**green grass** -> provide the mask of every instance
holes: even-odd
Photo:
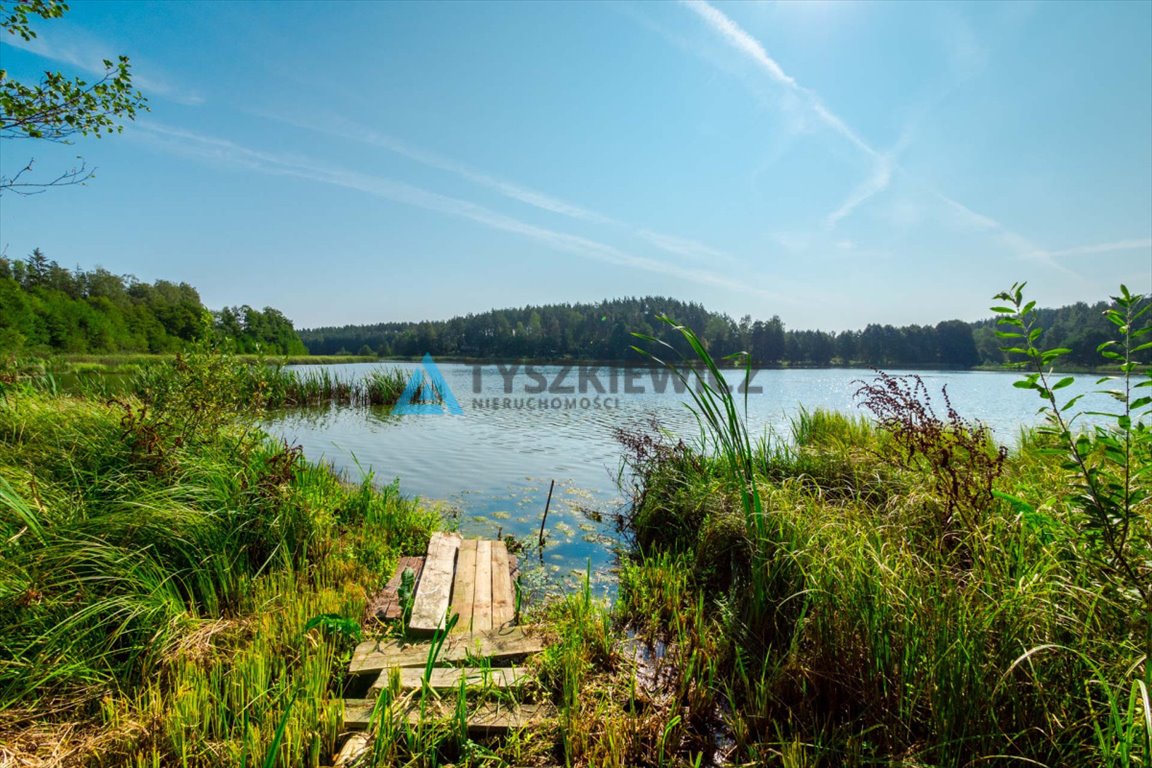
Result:
[[[352,486],[251,428],[254,414],[226,386],[247,375],[231,364],[197,364],[161,375],[178,386],[148,392],[149,409],[132,397],[111,405],[99,399],[56,394],[42,384],[8,381],[0,400],[0,743],[31,753],[52,747],[104,765],[320,765],[332,756],[341,719],[340,686],[351,645],[348,636],[308,627],[311,618],[326,614],[361,620],[368,590],[386,581],[398,555],[421,553],[439,517],[387,487]]]
[[[50,375],[3,375],[0,387],[0,761],[35,762],[50,754],[70,765],[133,766],[316,766],[329,764],[339,744],[346,670],[370,594],[389,578],[399,555],[423,554],[439,513],[400,496],[396,486],[377,487],[370,476],[353,485],[256,429],[268,397],[252,397],[253,367],[228,355],[198,353],[142,370],[129,392],[110,400],[91,391],[65,394]],[[494,741],[467,737],[461,709],[443,718],[430,706],[440,694],[427,689],[414,695],[388,691],[381,697],[368,765],[546,765],[554,760],[555,731],[548,727]],[[508,693],[480,683],[465,690],[460,702],[508,701]],[[427,715],[411,726],[404,715],[414,704]],[[549,695],[546,689],[528,686],[524,696]],[[394,632],[370,625],[364,632]]]
[[[1010,456],[999,482],[1052,518],[1028,517],[998,498],[963,533],[966,559],[941,542],[938,498],[924,467],[894,467],[886,458],[891,436],[850,417],[817,411],[798,417],[790,440],[763,441],[752,449],[757,492],[763,509],[762,534],[744,527],[739,488],[723,479],[732,466],[725,455],[695,447],[670,451],[642,467],[644,492],[629,524],[639,529],[636,550],[623,562],[617,604],[587,607],[587,597],[572,597],[550,617],[560,637],[546,668],[567,709],[565,750],[573,765],[693,765],[713,754],[719,740],[735,764],[783,766],[1149,765],[1152,733],[1138,605],[1099,577],[1061,526],[1060,492],[1066,485],[1059,458],[1037,451],[1043,441],[1033,434]],[[751,585],[756,567],[764,568],[760,590]]]

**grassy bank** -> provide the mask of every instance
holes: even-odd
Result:
[[[127,356],[114,362],[83,361],[57,358],[46,359],[0,360],[0,375],[39,381],[43,389],[106,398],[132,395],[147,401],[166,388],[172,371],[199,369],[209,358],[217,358],[233,368],[236,376],[230,384],[258,407],[279,408],[328,405],[365,406],[391,405],[398,400],[407,382],[405,374],[397,368],[379,366],[359,375],[336,373],[326,368],[286,368],[290,359],[270,360],[262,357],[232,354],[196,348],[185,354],[168,356]]]
[[[366,593],[387,579],[399,554],[420,554],[439,518],[391,489],[376,490],[369,479],[354,487],[255,430],[260,404],[246,395],[251,367],[227,358],[207,356],[153,370],[140,398],[128,394],[117,400],[57,394],[41,379],[4,378],[0,385],[0,762],[6,765],[320,765],[331,756],[340,722],[341,677],[365,607]]]
[[[615,607],[570,601],[561,615],[565,651],[581,659],[564,688],[571,702],[564,728],[569,745],[592,765],[706,765],[719,756],[738,765],[819,766],[1148,765],[1152,758],[1151,654],[1152,650],[1152,435],[1149,430],[1152,379],[1133,357],[1148,347],[1141,299],[1124,294],[1114,321],[1119,339],[1101,350],[1122,375],[1105,383],[1118,403],[1105,424],[1080,434],[1071,430],[1076,405],[1059,395],[1067,381],[1047,373],[1061,352],[1038,348],[1028,306],[1017,292],[1004,295],[1007,341],[1037,368],[1016,385],[1039,394],[1050,407],[1047,425],[1023,435],[1014,454],[993,445],[985,428],[953,411],[945,393],[931,393],[916,379],[883,376],[862,385],[859,395],[875,422],[819,411],[800,415],[788,436],[755,439],[744,429],[739,402],[727,388],[707,389],[694,402],[703,438],[690,446],[658,433],[620,433],[635,479],[633,509],[620,523],[633,540]]]
[[[170,362],[176,358],[176,354],[144,354],[140,353],[106,354],[75,354],[59,353],[40,358],[47,363],[48,369],[60,372],[75,370],[109,370],[113,371],[126,367],[139,367],[151,364]],[[282,365],[330,365],[352,363],[376,362],[380,359],[376,356],[326,355],[300,355],[272,356],[248,354],[237,354],[236,359],[249,363],[270,362]]]
[[[763,442],[753,448],[755,492],[762,503],[763,529],[750,530],[726,460],[657,439],[630,438],[642,480],[635,515],[627,522],[636,535],[636,552],[622,574],[613,635],[600,643],[617,648],[631,631],[652,644],[654,686],[644,694],[663,714],[663,723],[651,724],[650,710],[634,725],[618,725],[625,734],[650,733],[637,755],[660,745],[652,736],[669,728],[675,764],[690,764],[722,747],[740,764],[769,765],[1146,765],[1148,760],[1147,647],[1139,602],[1102,575],[1099,566],[1068,536],[1071,516],[1060,495],[1073,493],[1056,458],[1042,454],[1047,440],[1031,433],[1005,462],[997,483],[1029,507],[996,499],[952,519],[931,475],[920,467],[898,467],[883,458],[897,451],[890,434],[841,415],[815,412],[796,421],[792,440]],[[624,680],[610,698],[627,700],[632,680]]]

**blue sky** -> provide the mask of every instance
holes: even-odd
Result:
[[[42,173],[64,169],[79,154],[98,172],[89,186],[0,198],[0,245],[12,259],[38,248],[63,264],[191,282],[210,307],[243,303],[281,308],[299,326],[443,318],[497,307],[656,294],[696,301],[735,317],[780,315],[789,328],[855,329],[869,322],[918,323],[985,317],[991,295],[1022,279],[1044,306],[1104,298],[1124,281],[1134,290],[1152,291],[1152,2],[970,3],[195,3],[75,2],[63,19],[39,22],[37,41],[4,40],[1,67],[25,82],[48,68],[81,75],[106,57],[127,53],[152,108],[120,135],[63,146],[5,141],[0,167],[9,176],[34,156]]]

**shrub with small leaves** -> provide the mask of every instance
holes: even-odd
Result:
[[[1023,299],[1024,282],[994,297],[1005,304],[991,308],[1000,315],[998,336],[1010,342],[1004,352],[1023,357],[1032,370],[1014,386],[1035,392],[1044,402],[1045,425],[1041,429],[1053,442],[1074,489],[1067,499],[1081,540],[1077,542],[1104,576],[1117,590],[1142,604],[1148,646],[1152,650],[1152,422],[1152,392],[1142,393],[1152,386],[1152,368],[1144,360],[1152,349],[1152,340],[1141,341],[1152,332],[1149,313],[1152,305],[1146,296],[1131,293],[1124,284],[1105,315],[1119,336],[1098,346],[1098,352],[1118,373],[1098,378],[1099,393],[1108,396],[1115,404],[1111,410],[1083,412],[1102,420],[1088,430],[1074,431],[1072,426],[1082,413],[1075,408],[1083,395],[1076,395],[1063,402],[1060,392],[1074,382],[1073,376],[1056,377],[1051,366],[1070,350],[1063,348],[1045,349],[1038,345],[1044,332],[1033,315],[1036,302]],[[1015,504],[1026,506],[1020,499],[1011,499]]]

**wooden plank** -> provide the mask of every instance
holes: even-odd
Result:
[[[510,704],[506,703],[486,702],[468,710],[467,717],[468,732],[487,733],[521,729],[538,724],[557,715],[556,707],[549,702]],[[453,713],[453,708],[448,706],[443,717],[450,718]]]
[[[371,723],[371,716],[376,700],[372,699],[344,699],[343,730],[362,731],[367,730]]]
[[[430,540],[423,572],[416,594],[409,626],[411,631],[430,633],[443,626],[449,605],[456,558],[461,540],[459,534],[436,532]]]
[[[354,763],[363,755],[368,752],[371,746],[371,740],[363,733],[354,733],[347,739],[334,760],[334,768],[346,768]]]
[[[510,623],[514,620],[515,600],[508,559],[509,557],[505,543],[501,541],[494,541],[491,548],[492,556],[492,623],[495,628]]]
[[[452,594],[452,606],[451,610],[459,616],[453,632],[462,633],[468,632],[472,622],[475,587],[475,579],[477,548],[477,540],[464,540],[461,545],[459,552]]]
[[[469,687],[483,688],[487,687],[504,688],[514,687],[530,675],[525,667],[493,668],[461,667],[433,668],[428,681],[429,685],[433,690],[446,691],[458,689],[462,678]],[[400,688],[405,691],[421,689],[425,669],[416,667],[398,669]],[[369,691],[369,696],[376,696],[379,691],[387,688],[392,670],[383,670]]]
[[[488,540],[479,540],[477,545],[474,603],[471,632],[487,632],[493,628],[492,615],[492,542]]]
[[[557,709],[549,702],[512,704],[493,702],[469,705],[467,716],[469,733],[492,733],[524,728],[535,725],[557,716]],[[344,730],[364,731],[369,726],[375,699],[346,699],[344,703]],[[455,702],[439,700],[427,703],[424,714],[425,722],[449,720],[455,717]],[[405,712],[406,721],[411,725],[419,724],[421,717],[420,704],[413,704]]]
[[[406,569],[411,568],[415,576],[415,585],[418,587],[424,561],[424,557],[401,557],[392,578],[382,590],[371,598],[367,612],[370,617],[374,617],[380,620],[393,620],[401,617],[402,609],[399,599],[399,588],[402,582],[402,575]]]
[[[539,636],[527,634],[522,627],[509,627],[472,635],[451,635],[445,642],[436,661],[440,663],[462,662],[470,655],[477,658],[507,659],[536,653],[544,649],[545,644]],[[375,674],[392,667],[425,667],[431,643],[427,641],[414,642],[369,640],[358,645],[353,654],[349,667],[350,674]]]

